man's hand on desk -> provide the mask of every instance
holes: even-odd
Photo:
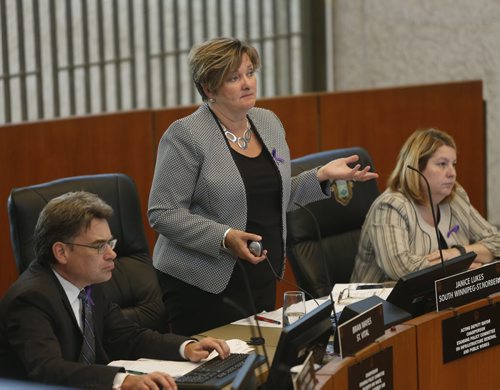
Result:
[[[184,354],[186,358],[193,362],[197,362],[203,359],[208,357],[210,353],[214,350],[217,352],[222,359],[226,358],[230,353],[230,349],[227,343],[223,340],[210,337],[205,337],[200,341],[187,344],[185,348]]]
[[[177,386],[173,378],[167,374],[160,372],[152,372],[152,373],[141,375],[127,375],[125,379],[121,385],[121,390],[149,389],[155,389],[176,390]]]

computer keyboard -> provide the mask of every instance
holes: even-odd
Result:
[[[196,368],[184,375],[175,379],[176,382],[179,389],[219,389],[232,382],[239,369],[244,363],[248,355],[244,354],[232,353],[226,359],[222,359],[218,356],[205,362]]]

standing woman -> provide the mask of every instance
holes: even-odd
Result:
[[[389,178],[387,189],[373,203],[368,213],[362,229],[358,252],[351,280],[353,282],[380,282],[398,279],[408,273],[422,269],[440,262],[439,244],[445,261],[466,252],[474,251],[477,255],[471,267],[474,268],[490,262],[496,257],[500,257],[500,235],[495,227],[486,221],[472,205],[465,190],[458,184],[456,166],[457,157],[456,144],[452,137],[446,133],[436,129],[416,130],[407,140],[400,151],[396,166]],[[430,203],[426,184],[417,172],[410,170],[408,166],[419,169],[429,182],[433,204]],[[440,240],[438,245],[431,207],[435,210]]]
[[[192,49],[189,59],[194,82],[204,102],[194,113],[173,123],[163,135],[159,145],[148,210],[150,224],[159,235],[154,250],[153,259],[163,291],[172,331],[189,335],[228,323],[253,313],[242,269],[246,270],[257,311],[275,310],[275,274],[283,274],[286,231],[286,212],[297,202],[303,204],[330,196],[330,180],[341,179],[364,181],[377,177],[367,166],[363,170],[358,163],[352,168],[347,165],[358,161],[358,155],[340,159],[292,178],[290,171],[290,155],[283,126],[275,114],[267,110],[254,107],[257,93],[256,72],[260,64],[259,55],[253,47],[233,38],[216,38]],[[248,250],[248,241],[260,241],[265,249],[259,257]]]

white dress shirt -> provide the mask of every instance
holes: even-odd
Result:
[[[61,284],[64,290],[69,301],[80,329],[83,331],[82,316],[82,310],[83,310],[81,302],[78,297],[81,290],[76,286],[63,277],[53,268],[52,269],[55,275]],[[116,374],[113,383],[113,389],[120,389],[121,385],[127,376],[134,374],[120,372]],[[186,359],[185,352],[186,345],[190,343],[195,342],[195,340],[187,340],[181,344],[179,348],[179,352],[182,358]]]

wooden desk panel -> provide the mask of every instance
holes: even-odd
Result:
[[[453,311],[448,310],[437,313],[430,313],[407,322],[417,327],[418,380],[420,390],[432,390],[436,389],[447,390],[459,389],[464,390],[493,390],[498,389],[498,372],[500,360],[500,346],[498,346],[474,353],[443,365],[442,342],[442,321],[455,315]],[[484,299],[459,308],[456,313],[462,313],[482,307],[488,304],[488,300]],[[494,299],[498,306],[500,299],[500,294],[497,294]]]
[[[182,118],[189,115],[195,111],[199,107],[196,105],[192,105],[190,106],[180,107],[165,109],[157,110],[153,111],[154,119],[153,134],[154,150],[154,154],[153,158],[156,162],[156,156],[158,144],[162,136],[168,128],[174,121]]]
[[[442,320],[454,316],[453,310],[439,313],[430,313],[406,322],[386,331],[384,335],[375,342],[359,352],[355,356],[342,359],[335,357],[317,372],[319,381],[317,389],[340,390],[348,390],[348,369],[359,361],[366,359],[379,351],[389,347],[393,347],[393,369],[394,389],[414,390],[418,389],[427,390],[457,390],[474,390],[478,389],[495,390],[498,386],[496,382],[498,367],[500,360],[500,346],[472,354],[447,364],[442,364],[442,343],[441,324]],[[252,334],[250,328],[236,325],[227,325],[202,334],[222,338],[240,338],[245,339],[245,334]],[[272,361],[279,337],[280,328],[263,328],[268,353]],[[462,307],[457,310],[459,314],[488,305],[489,301],[485,299]],[[490,297],[498,306],[500,302],[500,293]]]
[[[285,128],[287,141],[290,151],[292,159],[298,157],[315,152],[320,151],[319,127],[318,97],[314,94],[302,95],[262,99],[257,102],[257,106],[271,110],[277,115]]]
[[[320,383],[318,385],[318,389],[326,389],[337,390],[348,389],[349,382],[348,381],[348,368],[356,363],[356,360],[352,357],[348,357],[341,359],[337,355],[333,360],[320,369],[317,373],[318,378],[320,379]]]
[[[384,335],[375,342],[360,351],[352,357],[347,357],[343,359],[337,358],[320,369],[318,375],[330,376],[331,380],[327,385],[336,390],[348,390],[348,368],[356,364],[356,362],[366,359],[378,352],[389,347],[393,347],[393,379],[394,389],[417,390],[417,367],[416,344],[416,327],[413,325],[404,325],[398,325],[386,331]]]
[[[328,390],[334,390],[335,388],[330,375],[317,374],[318,383],[317,384],[315,388],[317,389]]]
[[[209,336],[222,339],[234,339],[249,340],[253,336],[257,336],[258,332],[256,326],[249,326],[229,324],[200,333],[201,336]],[[261,327],[262,334],[266,342],[266,347],[275,348],[278,344],[282,327]]]
[[[319,150],[318,105],[318,100],[317,95],[309,95],[292,96],[262,99],[257,101],[256,106],[268,109],[274,112],[283,124],[287,135],[287,142],[290,148],[292,158],[315,152]],[[184,107],[158,110],[154,111],[154,126],[155,132],[154,137],[156,145],[165,131],[174,121],[190,114],[195,111],[198,107],[193,105]]]
[[[133,112],[27,123],[2,127],[0,133],[0,197],[1,201],[0,214],[0,223],[3,228],[0,237],[0,297],[18,276],[11,247],[7,209],[7,199],[12,188],[35,184],[69,176],[118,172],[130,175],[136,183],[142,207],[144,225],[148,235],[153,236],[146,219],[146,211],[148,195],[153,170],[151,129],[152,125],[152,114],[148,111]]]
[[[472,203],[482,215],[486,215],[486,135],[481,81],[466,82],[346,92],[331,93],[320,95],[320,134],[322,150],[353,146],[361,146],[367,149],[372,157],[377,171],[380,175],[379,187],[384,190],[389,175],[395,165],[399,151],[407,137],[417,128],[436,127],[452,135],[457,143],[458,155],[457,167],[459,181],[469,193]]]
[[[257,331],[256,327],[229,324],[227,325],[203,332],[195,337],[199,339],[208,336],[227,340],[230,339],[234,339],[249,340],[252,335],[256,335]],[[257,353],[263,356],[267,356],[269,360],[269,365],[271,365],[274,357],[281,331],[281,328],[261,327],[262,333],[265,340],[265,346],[256,346],[255,349]],[[268,373],[268,368],[265,363],[255,370],[259,383],[263,383],[266,381]],[[225,390],[230,388],[229,385],[223,388]],[[265,347],[265,353],[263,349]]]
[[[310,94],[264,99],[258,101],[257,106],[268,108],[276,113],[284,125],[293,158],[321,150],[357,145],[366,147],[374,159],[376,169],[381,175],[379,186],[383,188],[388,175],[394,165],[397,152],[408,135],[417,126],[437,126],[451,133],[457,141],[459,152],[458,166],[460,182],[465,186],[475,207],[484,215],[486,210],[485,148],[484,113],[481,81],[453,83],[362,91]],[[83,174],[118,172],[129,174],[136,181],[143,210],[145,215],[159,139],[173,121],[194,111],[197,105],[160,110],[128,112],[2,126],[0,133],[0,197],[4,205],[12,188],[46,181],[62,177]],[[9,237],[6,206],[0,208],[0,220],[5,228],[0,236],[0,297],[17,277]],[[284,291],[295,288],[280,282],[277,293],[278,307]],[[150,244],[154,245],[155,235],[146,220],[144,224]],[[286,278],[295,282],[289,266]],[[475,169],[466,168],[473,161]]]

